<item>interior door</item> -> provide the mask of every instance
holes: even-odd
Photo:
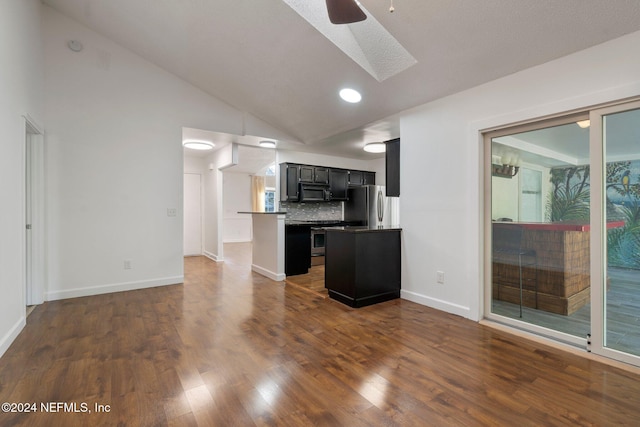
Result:
[[[202,255],[202,221],[201,192],[201,175],[186,173],[184,177],[184,256]]]

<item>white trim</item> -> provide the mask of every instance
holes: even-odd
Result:
[[[247,240],[246,238],[241,238],[239,239],[226,239],[222,242],[225,243],[251,243],[252,241],[251,239]]]
[[[14,325],[0,341],[0,356],[1,358],[26,325],[26,316],[21,316],[19,320]]]
[[[278,274],[276,273],[259,266],[252,263],[251,267],[252,271],[253,271],[270,279],[276,281],[284,281],[286,277],[285,274]]]
[[[573,345],[542,336],[525,330],[513,328],[492,320],[484,319],[478,323],[487,327],[497,330],[541,344],[591,360],[621,369],[636,374],[640,374],[640,368],[636,366],[593,353],[585,352],[583,347],[577,347]]]
[[[469,307],[462,306],[457,304],[453,304],[449,302],[434,298],[410,291],[405,290],[401,290],[401,298],[426,306],[443,311],[464,317],[468,319],[477,320],[472,317],[472,313]]]
[[[216,262],[223,262],[224,260],[224,258],[223,257],[219,257],[216,255],[208,251],[204,251],[203,254],[203,255],[212,260]]]
[[[90,296],[118,292],[135,290],[169,285],[180,284],[184,282],[184,276],[169,277],[147,280],[128,282],[113,284],[66,290],[47,292],[46,299],[49,301],[80,297]]]

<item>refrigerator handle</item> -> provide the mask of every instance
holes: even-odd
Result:
[[[384,218],[384,202],[382,192],[381,190],[378,190],[377,199],[377,212],[378,220],[381,224]]]

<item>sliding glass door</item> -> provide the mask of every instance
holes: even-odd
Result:
[[[485,254],[485,316],[489,319],[578,346],[609,357],[640,365],[640,102],[613,106],[532,124],[485,133],[485,192]]]
[[[593,351],[631,363],[640,364],[640,277],[640,103],[636,102],[592,111],[592,147],[597,147],[602,154],[599,159],[593,159],[599,164],[597,180],[600,186],[593,188],[599,195],[594,202],[598,203],[597,214],[593,219],[600,225],[597,238],[601,251],[596,259],[600,260],[593,270],[602,285],[594,297],[594,324]]]
[[[487,214],[491,219],[490,229],[491,251],[490,260],[491,282],[490,312],[508,323],[516,325],[527,324],[527,328],[551,337],[576,344],[585,343],[590,330],[590,243],[589,129],[583,123],[589,117],[585,114],[549,121],[531,126],[505,130],[488,135],[487,144],[491,154],[490,209]]]

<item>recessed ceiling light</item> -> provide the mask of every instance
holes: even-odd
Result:
[[[385,143],[381,142],[372,142],[374,143],[369,143],[364,145],[364,151],[371,153],[382,153],[386,151],[386,147]]]
[[[360,93],[353,89],[347,88],[343,88],[345,89],[340,90],[339,94],[342,99],[350,103],[356,103],[360,102],[362,97]]]
[[[183,141],[183,146],[190,149],[199,150],[211,150],[215,146],[212,142],[208,141],[200,140],[187,140]]]
[[[581,128],[586,128],[590,127],[590,120],[585,120],[576,122],[577,125]]]
[[[275,148],[276,146],[276,145],[275,141],[274,141],[262,140],[264,141],[260,141],[259,144],[261,147],[268,148]]]

